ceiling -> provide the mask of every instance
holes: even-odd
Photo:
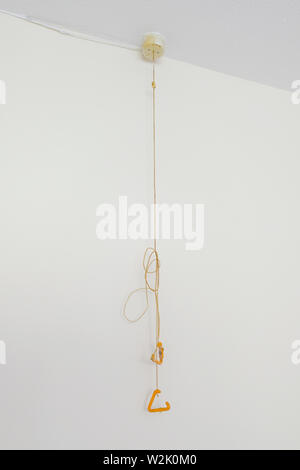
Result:
[[[140,46],[144,32],[157,31],[165,36],[167,48],[166,53],[168,57],[187,62],[206,68],[276,87],[289,90],[293,81],[300,78],[299,62],[300,40],[300,0],[42,0],[0,0],[0,10],[37,19],[45,23],[56,24],[77,32],[133,46]]]

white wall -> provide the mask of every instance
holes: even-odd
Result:
[[[0,234],[0,339],[6,343],[7,364],[0,366],[0,448],[279,448],[299,447],[299,410],[300,369],[290,364],[291,342],[300,337],[300,255],[299,240],[300,152],[299,129],[300,106],[291,105],[289,93],[219,74],[165,58],[158,69],[159,155],[159,200],[165,202],[197,202],[205,204],[205,248],[199,252],[186,252],[182,241],[160,241],[162,337],[167,349],[161,376],[161,387],[172,406],[171,413],[152,415],[145,411],[146,400],[154,387],[154,369],[149,360],[153,347],[153,314],[131,326],[121,316],[122,303],[129,291],[143,284],[141,261],[147,241],[100,241],[95,237],[97,207],[101,202],[117,202],[118,195],[127,195],[130,202],[151,202],[151,67],[134,52],[70,38],[9,17],[0,16],[0,79],[7,81],[7,104],[0,106],[1,151],[0,196],[1,229]]]

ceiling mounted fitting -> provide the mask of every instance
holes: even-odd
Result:
[[[165,41],[162,35],[159,33],[151,32],[153,33],[147,33],[144,35],[144,39],[142,47],[142,52],[145,59],[151,61],[155,60],[160,57],[164,54],[165,46]]]

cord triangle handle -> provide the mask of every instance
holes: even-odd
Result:
[[[156,396],[162,392],[158,389],[157,389],[155,390],[154,390],[150,400],[149,402],[148,409],[149,412],[162,412],[170,410],[171,407],[169,402],[166,401],[165,403],[166,407],[152,408],[152,405]]]
[[[164,349],[161,342],[158,342],[155,350],[151,356],[151,360],[158,365],[161,365],[163,361],[164,357]],[[158,355],[158,359],[157,357]]]

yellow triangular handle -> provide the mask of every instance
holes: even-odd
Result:
[[[151,360],[155,363],[159,365],[161,365],[163,361],[164,357],[164,349],[161,342],[158,342],[155,350],[151,357]],[[156,359],[157,353],[158,350],[158,355],[159,359]]]
[[[155,408],[152,409],[152,405],[154,400],[156,396],[157,395],[162,392],[158,389],[155,389],[153,393],[148,406],[148,411],[151,412],[162,412],[170,410],[170,403],[166,401],[165,405],[166,405],[165,407]]]

